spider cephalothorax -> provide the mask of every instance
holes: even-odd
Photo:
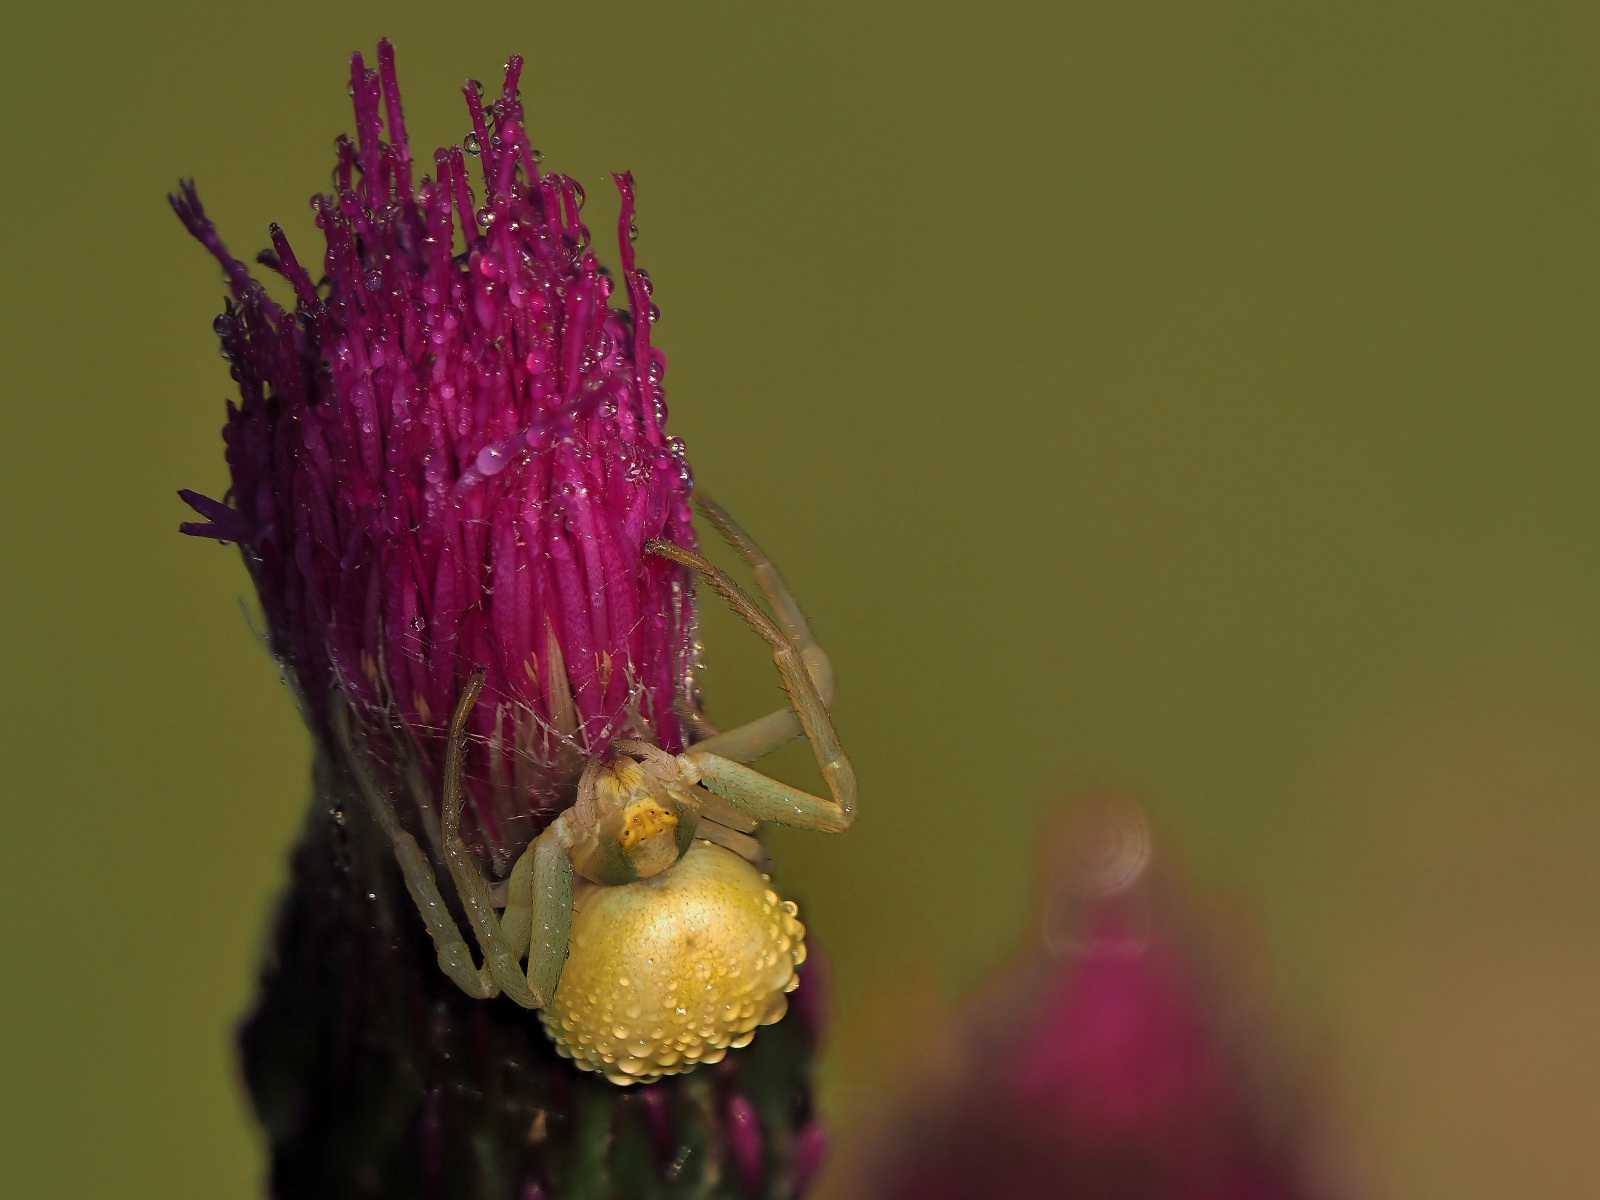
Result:
[[[621,741],[612,744],[621,753],[607,764],[593,758],[582,775],[574,805],[560,814],[552,826],[556,838],[566,850],[576,875],[600,885],[623,885],[653,876],[671,867],[689,847],[697,827],[701,804],[690,790],[697,777],[685,778],[686,773],[674,757],[645,742]]]
[[[482,958],[478,966],[440,894],[432,866],[354,746],[347,706],[335,706],[335,720],[349,765],[375,817],[390,838],[407,884],[434,941],[441,968],[468,994],[485,999],[501,993],[540,1016],[559,1052],[621,1084],[647,1080],[713,1061],[749,1041],[757,1026],[781,1018],[805,953],[804,928],[757,867],[761,845],[752,835],[763,820],[836,833],[852,822],[856,781],[828,716],[832,671],[775,567],[721,508],[701,497],[700,510],[753,567],[778,622],[704,558],[671,543],[651,542],[649,551],[695,570],[770,644],[791,705],[738,728],[703,739],[676,756],[641,740],[617,740],[608,759],[592,758],[582,772],[575,801],[531,843],[512,869],[501,896],[487,883],[461,836],[466,723],[483,685],[481,672],[467,681],[449,728],[442,803],[442,852]],[[810,742],[831,795],[826,800],[772,779],[745,765],[803,733]]]

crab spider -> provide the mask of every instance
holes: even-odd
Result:
[[[852,823],[857,785],[828,713],[833,691],[832,669],[774,564],[721,507],[702,495],[699,510],[751,567],[778,620],[765,613],[732,579],[701,557],[672,543],[652,540],[645,549],[696,571],[770,647],[791,705],[732,730],[711,735],[676,756],[639,740],[617,740],[610,760],[591,759],[582,771],[575,802],[531,843],[513,867],[500,906],[460,836],[467,721],[484,683],[481,670],[464,687],[450,722],[443,778],[441,849],[483,962],[479,966],[439,892],[432,866],[354,747],[347,705],[335,705],[335,729],[360,791],[390,842],[446,975],[475,999],[501,995],[537,1011],[560,1053],[625,1084],[715,1061],[782,1014],[806,950],[794,904],[780,901],[754,866],[762,851],[752,834],[763,821],[839,833]],[[831,796],[824,798],[769,778],[747,765],[803,733],[810,743]]]

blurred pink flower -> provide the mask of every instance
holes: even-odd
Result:
[[[1168,875],[1153,869],[1148,825],[1139,809],[1119,801],[1085,811],[1047,857],[1037,946],[985,993],[959,1028],[956,1065],[936,1090],[899,1117],[865,1192],[889,1200],[1017,1200],[1052,1197],[1092,1200],[1308,1200],[1326,1195],[1316,1181],[1303,1102],[1284,1082],[1248,989],[1237,975],[1220,971],[1191,926],[1189,908]]]

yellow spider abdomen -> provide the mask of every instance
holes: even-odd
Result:
[[[798,985],[796,969],[805,959],[804,930],[792,902],[780,900],[768,881],[741,857],[721,847],[697,840],[672,869],[640,882],[589,890],[575,908],[570,952],[552,1005],[539,1015],[559,1053],[619,1084],[645,1082],[721,1060],[729,1048],[747,1045],[757,1026],[780,1020],[787,1008],[786,994]]]

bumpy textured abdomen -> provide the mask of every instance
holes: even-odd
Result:
[[[621,886],[595,888],[581,897],[574,915],[570,953],[552,1006],[539,1014],[559,1053],[619,1084],[648,1081],[722,1059],[728,1049],[749,1043],[757,1026],[779,1020],[788,1008],[785,994],[798,986],[797,968],[805,959],[804,930],[792,902],[780,900],[768,881],[745,860],[721,847],[697,841],[674,867],[653,878]]]

